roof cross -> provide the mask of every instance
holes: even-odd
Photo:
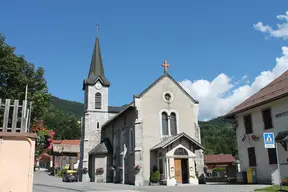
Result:
[[[97,20],[96,29],[96,33],[98,37],[99,29],[99,24]]]
[[[164,70],[164,73],[167,73],[168,71],[168,67],[170,67],[170,64],[167,63],[167,60],[164,60],[164,63],[160,66],[163,66]]]

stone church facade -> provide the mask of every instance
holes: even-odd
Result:
[[[110,84],[104,73],[104,68],[101,56],[99,40],[97,36],[90,66],[88,78],[84,80],[83,87],[85,94],[85,116],[83,119],[83,127],[84,149],[83,166],[88,168],[90,179],[95,182],[108,182],[132,184],[137,186],[148,185],[151,172],[155,167],[161,172],[161,183],[168,185],[174,185],[177,183],[187,183],[198,184],[198,176],[202,177],[204,173],[204,159],[203,152],[204,148],[201,144],[200,129],[198,125],[198,116],[199,102],[195,100],[171,77],[167,71],[168,64],[164,62],[164,73],[141,93],[133,96],[133,101],[127,105],[119,107],[113,107],[108,105],[108,92]]]

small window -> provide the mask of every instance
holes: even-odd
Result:
[[[169,102],[171,99],[171,95],[168,93],[166,93],[165,96],[164,96],[166,101]]]
[[[101,93],[97,92],[95,95],[95,109],[101,109],[101,101],[102,101],[101,97]]]
[[[248,134],[253,133],[252,124],[251,115],[247,115],[245,116],[244,117],[244,124],[246,132],[246,134]]]
[[[134,137],[135,139],[134,135],[134,131],[131,127],[130,132],[130,152],[133,152],[135,148],[135,140]]]
[[[271,109],[266,109],[262,111],[262,115],[264,124],[264,129],[269,129],[273,128],[272,118],[271,115]]]
[[[257,165],[256,160],[255,148],[253,147],[251,147],[247,149],[248,151],[249,162],[249,166],[256,166]]]
[[[100,123],[98,121],[97,123],[97,129],[101,128],[100,127]]]
[[[123,152],[124,150],[125,139],[124,130],[122,130],[120,136],[120,151]]]
[[[268,148],[268,154],[269,160],[269,164],[277,164],[277,157],[276,148]]]
[[[162,115],[162,135],[168,135],[168,116],[166,112],[163,112]]]

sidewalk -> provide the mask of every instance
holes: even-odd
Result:
[[[131,190],[136,192],[138,190],[135,190],[135,186],[126,185],[118,184],[101,183],[81,182],[62,182],[62,179],[54,176],[50,176],[45,172],[34,172],[34,180],[33,184],[34,186],[53,187],[61,189],[65,189],[77,192],[81,192],[108,191],[127,191],[125,192],[131,191]]]

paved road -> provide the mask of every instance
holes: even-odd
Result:
[[[45,173],[34,173],[34,183],[33,192],[108,192],[106,191],[115,192],[174,192],[192,192],[190,191],[205,192],[248,192],[252,191],[257,188],[267,187],[264,185],[223,185],[215,184],[197,185],[195,186],[191,185],[169,186],[149,186],[137,187],[128,185],[116,184],[100,183],[102,184],[88,182],[74,183],[63,183],[61,179],[55,177],[49,176]]]

